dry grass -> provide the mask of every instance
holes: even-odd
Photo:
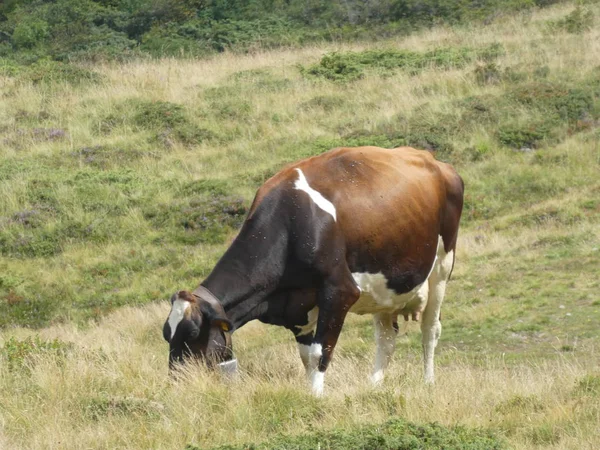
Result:
[[[447,363],[438,368],[438,383],[433,387],[423,386],[420,356],[402,343],[384,386],[374,391],[367,382],[374,347],[368,342],[368,351],[354,356],[342,356],[350,349],[364,344],[355,331],[365,323],[365,318],[352,317],[327,378],[328,395],[323,399],[315,399],[307,395],[300,362],[290,336],[258,324],[251,324],[236,333],[236,347],[241,366],[241,376],[235,380],[224,380],[199,368],[193,368],[176,381],[166,375],[165,346],[156,332],[168,311],[167,303],[139,308],[124,308],[85,331],[69,325],[40,330],[41,337],[75,343],[65,357],[42,355],[28,360],[27,371],[5,372],[0,385],[3,403],[4,438],[15,448],[181,448],[190,443],[202,446],[263,440],[275,433],[297,433],[317,428],[349,427],[356,424],[380,422],[395,414],[412,421],[490,427],[506,435],[515,448],[598,448],[600,437],[597,422],[600,412],[599,399],[578,390],[578,385],[585,376],[599,371],[597,350],[593,349],[584,357],[569,355],[553,360],[527,361],[515,366],[504,362],[501,355],[491,353],[478,362],[444,342],[442,352]],[[31,332],[20,330],[13,334],[23,337]]]

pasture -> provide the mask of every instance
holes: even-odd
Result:
[[[490,24],[436,28],[374,44],[330,44],[239,55],[226,53],[206,60],[167,59],[81,66],[42,62],[27,68],[0,66],[0,397],[0,448],[208,448],[229,444],[234,446],[333,431],[352,439],[357,426],[380,424],[392,418],[423,426],[437,421],[441,438],[482,448],[543,449],[600,449],[600,9],[595,1],[581,6],[567,4],[498,18]],[[195,366],[175,382],[167,376],[167,347],[160,330],[169,310],[168,298],[176,289],[192,289],[207,275],[234,235],[259,185],[286,163],[342,145],[412,146],[434,150],[438,158],[453,164],[466,182],[465,201],[455,268],[442,310],[442,336],[436,352],[437,384],[423,386],[420,330],[413,322],[399,343],[383,387],[374,390],[367,382],[375,352],[371,317],[349,316],[326,379],[326,397],[311,398],[291,332],[253,322],[232,336],[241,372],[238,379],[224,380]]]

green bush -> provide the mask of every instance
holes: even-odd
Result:
[[[163,128],[173,128],[185,123],[187,123],[184,107],[178,104],[162,101],[148,101],[136,100],[129,103],[134,111],[132,118],[132,124],[138,127],[146,129]]]
[[[302,75],[309,77],[324,78],[333,81],[349,82],[362,78],[366,70],[370,70],[380,74],[386,74],[396,70],[405,70],[413,73],[428,67],[447,69],[462,67],[477,59],[489,60],[495,58],[504,52],[503,48],[496,43],[481,49],[459,48],[453,47],[436,49],[423,53],[404,50],[371,50],[360,52],[333,53],[323,56],[320,62],[308,67],[299,66]]]
[[[301,45],[310,42],[370,39],[410,33],[415,29],[441,22],[454,23],[490,20],[499,14],[552,4],[556,0],[482,0],[475,2],[457,2],[450,0],[395,0],[384,2],[368,2],[333,0],[328,2],[291,0],[286,2],[233,0],[229,1],[161,0],[118,1],[98,0],[11,0],[0,4],[0,39],[8,42],[0,42],[0,55],[4,54],[29,63],[45,58],[66,61],[77,59],[90,60],[123,59],[142,54],[154,56],[201,57],[211,53],[227,51],[249,51],[254,49]],[[560,26],[570,30],[589,26],[589,13],[576,10]]]
[[[516,149],[534,149],[538,147],[541,142],[553,137],[553,123],[546,121],[528,121],[524,123],[518,122],[510,122],[500,126],[497,132],[497,136],[500,143],[508,147]]]
[[[526,106],[549,114],[558,116],[562,120],[572,122],[584,118],[594,110],[595,101],[590,89],[579,87],[570,87],[564,84],[543,81],[523,84],[512,90],[509,95],[518,103]]]
[[[101,81],[101,75],[97,72],[70,64],[47,60],[42,60],[27,67],[23,72],[23,79],[36,84],[65,83],[73,85],[81,85],[91,83],[97,83]]]
[[[399,419],[393,419],[379,425],[366,425],[344,430],[320,431],[298,436],[279,436],[261,444],[227,445],[212,448],[216,450],[240,450],[244,449],[263,450],[312,450],[316,449],[331,450],[361,449],[366,450],[374,449],[383,450],[432,450],[436,449],[455,450],[498,450],[508,448],[505,442],[489,431],[478,429],[469,429],[461,426],[447,427],[437,424],[418,425]],[[197,446],[189,445],[186,450],[199,450]]]
[[[29,337],[23,340],[19,340],[13,337],[8,339],[0,350],[0,355],[6,361],[6,365],[9,371],[14,371],[29,372],[29,368],[33,361],[33,357],[39,355],[53,355],[60,358],[64,358],[73,348],[72,344],[63,342],[57,339],[51,340],[43,340],[38,336],[33,337]]]
[[[32,48],[42,43],[48,36],[48,23],[41,20],[31,20],[33,21],[20,23],[15,26],[12,35],[12,42],[17,49],[24,48]]]
[[[563,18],[555,21],[551,21],[548,23],[551,30],[563,30],[569,32],[567,33],[579,34],[589,30],[593,27],[594,19],[594,15],[592,11],[582,6],[578,5],[574,10]]]

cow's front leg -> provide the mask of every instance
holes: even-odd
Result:
[[[347,313],[350,308],[359,298],[360,292],[347,269],[347,275],[328,278],[323,287],[318,294],[319,315],[315,335],[309,353],[308,372],[313,394],[317,396],[322,396],[324,391],[324,378],[325,372],[330,362]]]

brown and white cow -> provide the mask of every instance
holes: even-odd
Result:
[[[294,333],[314,394],[322,395],[324,387],[324,374],[329,364],[347,312],[374,315],[377,350],[372,382],[380,382],[394,350],[398,315],[422,317],[421,323],[426,383],[434,382],[434,351],[441,332],[440,310],[449,277],[453,268],[458,229],[463,203],[463,182],[452,166],[435,160],[429,152],[408,148],[386,149],[374,147],[336,148],[288,166],[271,178],[258,190],[248,215],[238,235],[209,275],[194,292],[180,291],[172,296],[172,309],[164,327],[164,336],[170,345],[170,365],[191,356],[226,365],[234,364],[229,333],[254,319],[288,328]]]

